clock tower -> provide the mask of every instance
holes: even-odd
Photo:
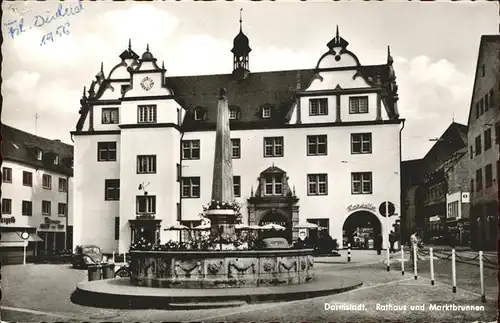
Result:
[[[233,44],[233,48],[231,51],[233,54],[233,76],[235,79],[242,80],[246,78],[250,72],[249,69],[249,54],[251,50],[248,37],[243,33],[242,28],[242,18],[241,13],[243,9],[240,9],[240,30],[238,34],[234,39]]]

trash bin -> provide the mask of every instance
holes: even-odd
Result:
[[[88,280],[91,281],[97,280],[101,280],[102,271],[102,267],[99,265],[89,265],[88,268]]]
[[[103,279],[109,279],[114,278],[115,271],[114,270],[115,265],[113,264],[106,264],[104,265],[103,266]]]

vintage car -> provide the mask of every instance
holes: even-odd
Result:
[[[98,246],[92,245],[84,245],[75,247],[75,252],[72,258],[72,264],[73,268],[86,269],[90,265],[101,263],[105,260],[101,250]]]

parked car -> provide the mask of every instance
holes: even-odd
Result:
[[[98,246],[92,245],[83,245],[75,247],[75,252],[72,258],[72,264],[73,268],[86,269],[90,265],[97,264],[103,262],[104,258],[101,250]]]

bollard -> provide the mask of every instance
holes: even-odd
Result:
[[[401,246],[401,266],[402,274],[404,277],[405,272],[404,274],[404,248],[402,244]]]
[[[386,257],[387,261],[387,265],[386,268],[389,273],[390,269],[390,248],[388,245],[387,249],[387,253]]]
[[[481,302],[485,303],[486,301],[484,284],[484,280],[483,263],[483,251],[479,251],[479,258],[480,276],[481,295]]]
[[[112,256],[113,263],[115,263],[115,251],[113,251]]]
[[[453,285],[452,289],[453,293],[456,293],[456,262],[455,249],[452,249],[452,277]]]
[[[434,273],[433,256],[433,248],[431,248],[429,249],[430,259],[430,263],[431,279],[431,285],[434,285]]]
[[[413,247],[413,258],[414,274],[414,279],[417,280],[417,247],[415,244]]]
[[[352,244],[348,243],[348,247],[347,260],[349,262],[351,262],[351,245]]]
[[[124,252],[123,257],[123,262],[126,263],[126,252]]]

